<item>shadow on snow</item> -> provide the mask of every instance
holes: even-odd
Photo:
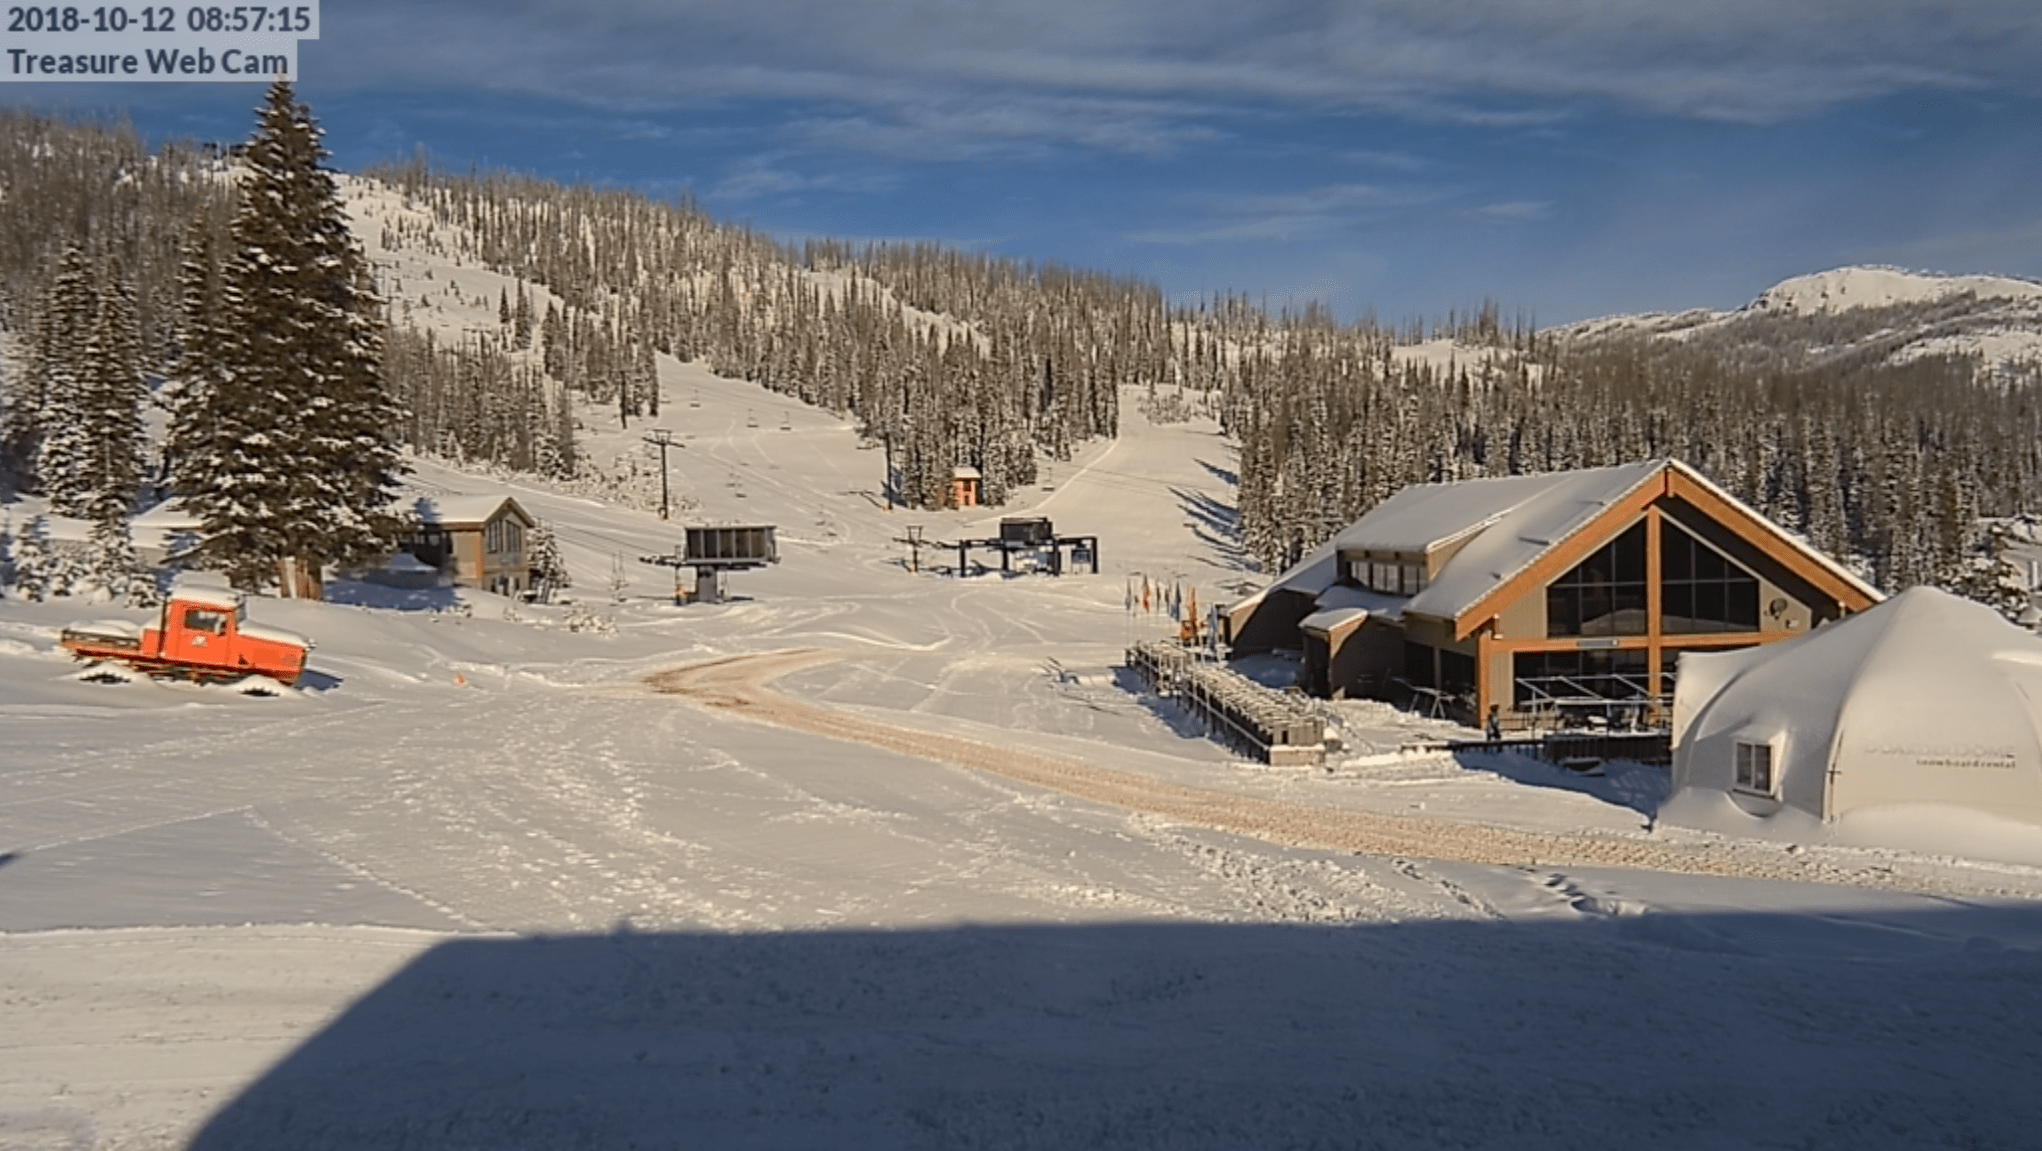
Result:
[[[1597,767],[1597,774],[1584,774],[1519,752],[1471,749],[1454,752],[1452,758],[1462,769],[1494,773],[1519,784],[1585,794],[1612,805],[1633,810],[1646,817],[1655,816],[1670,791],[1670,769],[1619,760],[1606,761]]]
[[[665,934],[455,939],[435,947],[363,998],[216,1113],[191,1145],[197,1151],[282,1148],[975,1147],[1009,1148],[1562,1147],[2010,1147],[2031,1140],[2042,1115],[2033,1080],[2042,1021],[2042,955],[1966,934],[1977,927],[2042,942],[2042,910],[1969,908],[1868,923],[1845,916],[1569,916],[1528,922],[1432,921],[1361,927],[1138,924],[759,934]]]

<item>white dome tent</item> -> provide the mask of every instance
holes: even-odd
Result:
[[[1662,822],[1740,835],[1882,846],[2042,863],[2042,640],[2006,622],[1991,609],[1935,589],[1915,588],[1871,609],[1788,642],[1726,653],[1682,656],[1674,702],[1672,792],[1658,814]]]

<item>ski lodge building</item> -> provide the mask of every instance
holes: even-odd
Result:
[[[1506,726],[1546,725],[1598,715],[1609,721],[1662,719],[1681,652],[1724,651],[1787,639],[1880,602],[1878,591],[1677,460],[1656,460],[1601,469],[1412,486],[1392,496],[1253,596],[1221,610],[1222,636],[1236,656],[1280,649],[1302,650],[1301,686],[1314,695],[1408,700],[1437,714],[1481,724],[1494,708]]]
[[[525,541],[538,522],[509,496],[438,494],[418,498],[412,510],[417,526],[402,540],[401,549],[419,562],[436,570],[453,585],[478,588],[504,595],[515,595],[531,587],[530,558]]]

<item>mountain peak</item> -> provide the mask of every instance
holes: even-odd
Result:
[[[1767,290],[1746,306],[1745,311],[1792,315],[1827,314],[1858,308],[1929,302],[1967,293],[1981,299],[2042,299],[2042,284],[2008,277],[1988,275],[1944,275],[1877,266],[1851,266],[1787,279]]]

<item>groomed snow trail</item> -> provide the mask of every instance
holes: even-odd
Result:
[[[1522,868],[1607,868],[1765,880],[1865,886],[1933,894],[1961,893],[1940,879],[1887,866],[1845,867],[1813,855],[1722,843],[1673,843],[1653,839],[1543,832],[1428,818],[1327,809],[1225,791],[1186,786],[1033,751],[998,746],[975,739],[903,728],[794,699],[767,686],[782,676],[845,658],[844,654],[811,648],[722,658],[654,674],[645,681],[656,690],[708,710],[969,769],[1177,823],[1247,837],[1287,847]]]

